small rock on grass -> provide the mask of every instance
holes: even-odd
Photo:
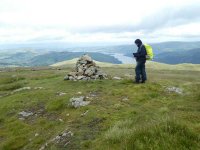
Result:
[[[67,94],[68,93],[60,92],[55,93],[59,96],[62,96]]]
[[[22,87],[24,88],[20,88],[13,91],[12,93],[18,92],[26,90],[31,90],[31,87]]]
[[[124,101],[128,101],[129,100],[128,97],[125,97],[121,100]]]
[[[75,108],[77,108],[88,105],[90,102],[91,101],[86,101],[84,96],[81,96],[76,98],[74,97],[70,99],[70,104],[68,104]]]
[[[44,88],[42,87],[36,87],[33,89],[38,90],[40,90]]]
[[[31,112],[27,112],[23,111],[17,114],[21,115],[23,117],[28,117],[33,115],[33,113]]]
[[[114,80],[122,80],[122,78],[120,77],[113,77]]]
[[[85,116],[89,111],[88,109],[86,112],[85,110],[85,112],[81,114],[81,117]]]
[[[176,87],[167,87],[166,90],[167,92],[172,93],[183,94],[183,89]]]
[[[63,119],[59,119],[60,122],[64,122]]]

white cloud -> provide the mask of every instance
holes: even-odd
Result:
[[[200,34],[199,29],[200,21],[197,7],[200,6],[200,0],[152,0],[150,1],[142,0],[82,0],[8,0],[0,0],[0,43],[27,42],[57,41],[70,42],[130,42],[138,37],[154,42],[159,39],[167,40],[176,39],[182,39],[179,37],[194,39]],[[193,22],[194,23],[189,22],[190,18]]]

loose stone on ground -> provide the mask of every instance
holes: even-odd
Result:
[[[91,101],[86,101],[86,98],[83,96],[79,96],[81,97],[74,97],[69,100],[70,102],[70,104],[69,105],[75,108],[77,108],[88,105],[90,102]]]

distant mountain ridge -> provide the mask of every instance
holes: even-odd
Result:
[[[63,52],[61,51],[76,52],[105,52],[129,54],[136,50],[137,48],[134,43],[134,40],[132,44],[115,45],[97,46],[94,45],[93,47],[92,45],[88,46],[74,46],[67,43],[54,43],[26,44],[16,44],[4,45],[0,45],[0,52],[4,51],[5,49],[8,53],[9,50],[18,50],[16,51],[24,50],[42,52],[40,51],[47,52],[52,51],[56,51]],[[153,48],[156,54],[168,51],[187,50],[191,49],[200,48],[200,41],[192,42],[172,41],[168,41],[170,42],[151,43],[147,42],[147,44],[150,44]]]
[[[35,66],[41,66],[41,64],[43,65],[47,65],[54,64],[54,63],[66,60],[68,60],[79,57],[84,54],[86,53],[84,52],[50,52],[52,53],[43,54],[45,55],[40,55],[35,57],[31,60],[31,64],[33,64]],[[94,60],[103,62],[107,62],[116,64],[120,64],[121,62],[112,56],[100,53],[91,52],[87,52]]]
[[[159,55],[155,56],[154,61],[170,64],[178,64],[185,63],[200,64],[200,48],[196,48],[198,49],[193,49],[185,51],[166,52],[158,54]]]
[[[79,57],[84,54],[86,53],[82,52],[50,52],[45,54],[39,55],[34,53],[28,52],[24,52],[22,53],[17,53],[10,56],[6,58],[0,59],[0,66],[14,66],[12,65],[19,66],[47,66],[61,61],[68,60]],[[87,54],[88,54],[95,60],[103,62],[107,62],[116,64],[120,64],[122,62],[112,56],[100,53],[91,52],[87,52]]]
[[[133,40],[133,44],[129,45],[100,46],[88,47],[67,47],[67,44],[60,44],[56,46],[56,42],[49,45],[41,44],[35,45],[22,45],[21,50],[19,44],[16,48],[14,44],[10,46],[11,49],[6,51],[4,48],[9,48],[9,46],[0,47],[0,66],[46,66],[78,57],[84,53],[88,53],[94,59],[101,62],[107,62],[117,64],[122,63],[118,57],[114,56],[114,54],[120,54],[133,58],[132,53],[137,51],[137,47],[135,45]],[[200,42],[164,42],[162,43],[147,43],[152,46],[155,56],[154,60],[158,62],[167,63],[169,64],[188,63],[200,64],[199,59],[200,61]],[[15,48],[18,51],[20,52],[15,52]]]

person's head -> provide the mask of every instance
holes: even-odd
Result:
[[[135,44],[138,46],[136,47],[140,47],[142,45],[142,41],[140,39],[136,39],[135,42]]]

